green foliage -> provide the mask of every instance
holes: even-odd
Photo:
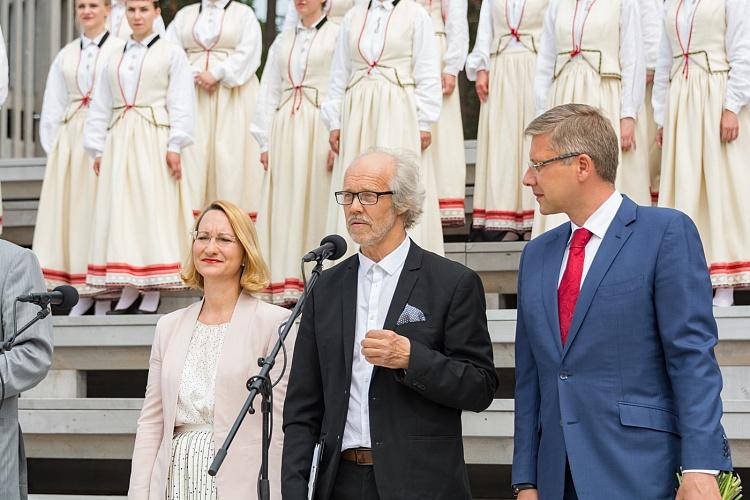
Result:
[[[722,500],[740,500],[743,498],[741,480],[737,474],[732,472],[721,472],[717,477],[717,479]],[[677,474],[678,481],[681,485],[682,479],[682,474]]]

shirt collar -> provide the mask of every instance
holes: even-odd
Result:
[[[309,27],[306,27],[303,23],[301,18],[299,18],[297,25],[297,30],[298,32],[302,30],[317,30],[321,22],[326,16],[324,13],[318,20]]]
[[[81,36],[82,48],[85,49],[92,45],[98,46],[101,42],[102,39],[107,32],[106,28],[105,30],[98,35],[92,39],[87,38],[83,33]]]
[[[360,266],[360,270],[365,274],[376,264],[380,267],[385,270],[387,274],[392,275],[403,267],[410,249],[410,239],[407,235],[399,246],[385,257],[378,262],[375,262],[360,252],[358,254]]]
[[[372,8],[381,8],[387,10],[385,11],[390,11],[394,9],[395,5],[393,0],[372,0],[371,4]]]
[[[126,49],[128,50],[135,46],[140,46],[147,47],[149,43],[151,43],[159,34],[155,32],[153,32],[145,38],[140,42],[136,41],[132,38],[132,34],[128,39]]]
[[[594,236],[603,239],[608,229],[615,217],[623,200],[622,196],[616,189],[611,195],[588,219],[582,226],[590,231]],[[573,234],[580,227],[571,221],[571,235],[568,241],[569,244]]]
[[[219,9],[224,9],[230,1],[231,0],[218,0],[214,2],[210,0],[202,0],[202,4],[203,8],[211,7],[215,7]]]

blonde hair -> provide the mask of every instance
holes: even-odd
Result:
[[[209,211],[216,210],[225,214],[234,232],[238,242],[243,248],[245,255],[243,261],[243,268],[240,278],[240,285],[245,292],[252,293],[257,293],[263,290],[268,286],[270,272],[258,248],[258,239],[254,225],[246,213],[233,203],[217,199],[204,209],[197,219],[194,225],[194,231],[197,231],[203,218]],[[186,285],[192,288],[203,289],[204,282],[203,277],[197,270],[194,263],[193,245],[191,245],[187,261],[181,274],[181,278]]]

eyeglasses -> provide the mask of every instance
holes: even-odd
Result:
[[[338,205],[351,205],[353,202],[356,195],[361,205],[373,205],[377,204],[379,197],[387,195],[394,195],[393,191],[376,192],[368,191],[364,191],[355,193],[346,191],[339,191],[334,193]]]
[[[207,232],[200,231],[194,231],[191,233],[194,242],[207,247],[214,238],[218,247],[226,248],[237,242],[237,238],[231,235],[223,233],[213,236]]]
[[[537,172],[538,172],[545,166],[552,163],[563,160],[579,156],[585,153],[575,152],[568,152],[552,158],[538,162],[529,162],[527,166]]]

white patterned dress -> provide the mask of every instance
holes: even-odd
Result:
[[[166,494],[166,500],[217,500],[217,491],[214,477],[208,475],[208,469],[214,457],[213,430],[216,371],[224,340],[229,323],[217,325],[206,325],[197,321],[190,343],[188,352],[183,369],[177,404],[174,433],[172,444],[172,457],[169,470]]]

